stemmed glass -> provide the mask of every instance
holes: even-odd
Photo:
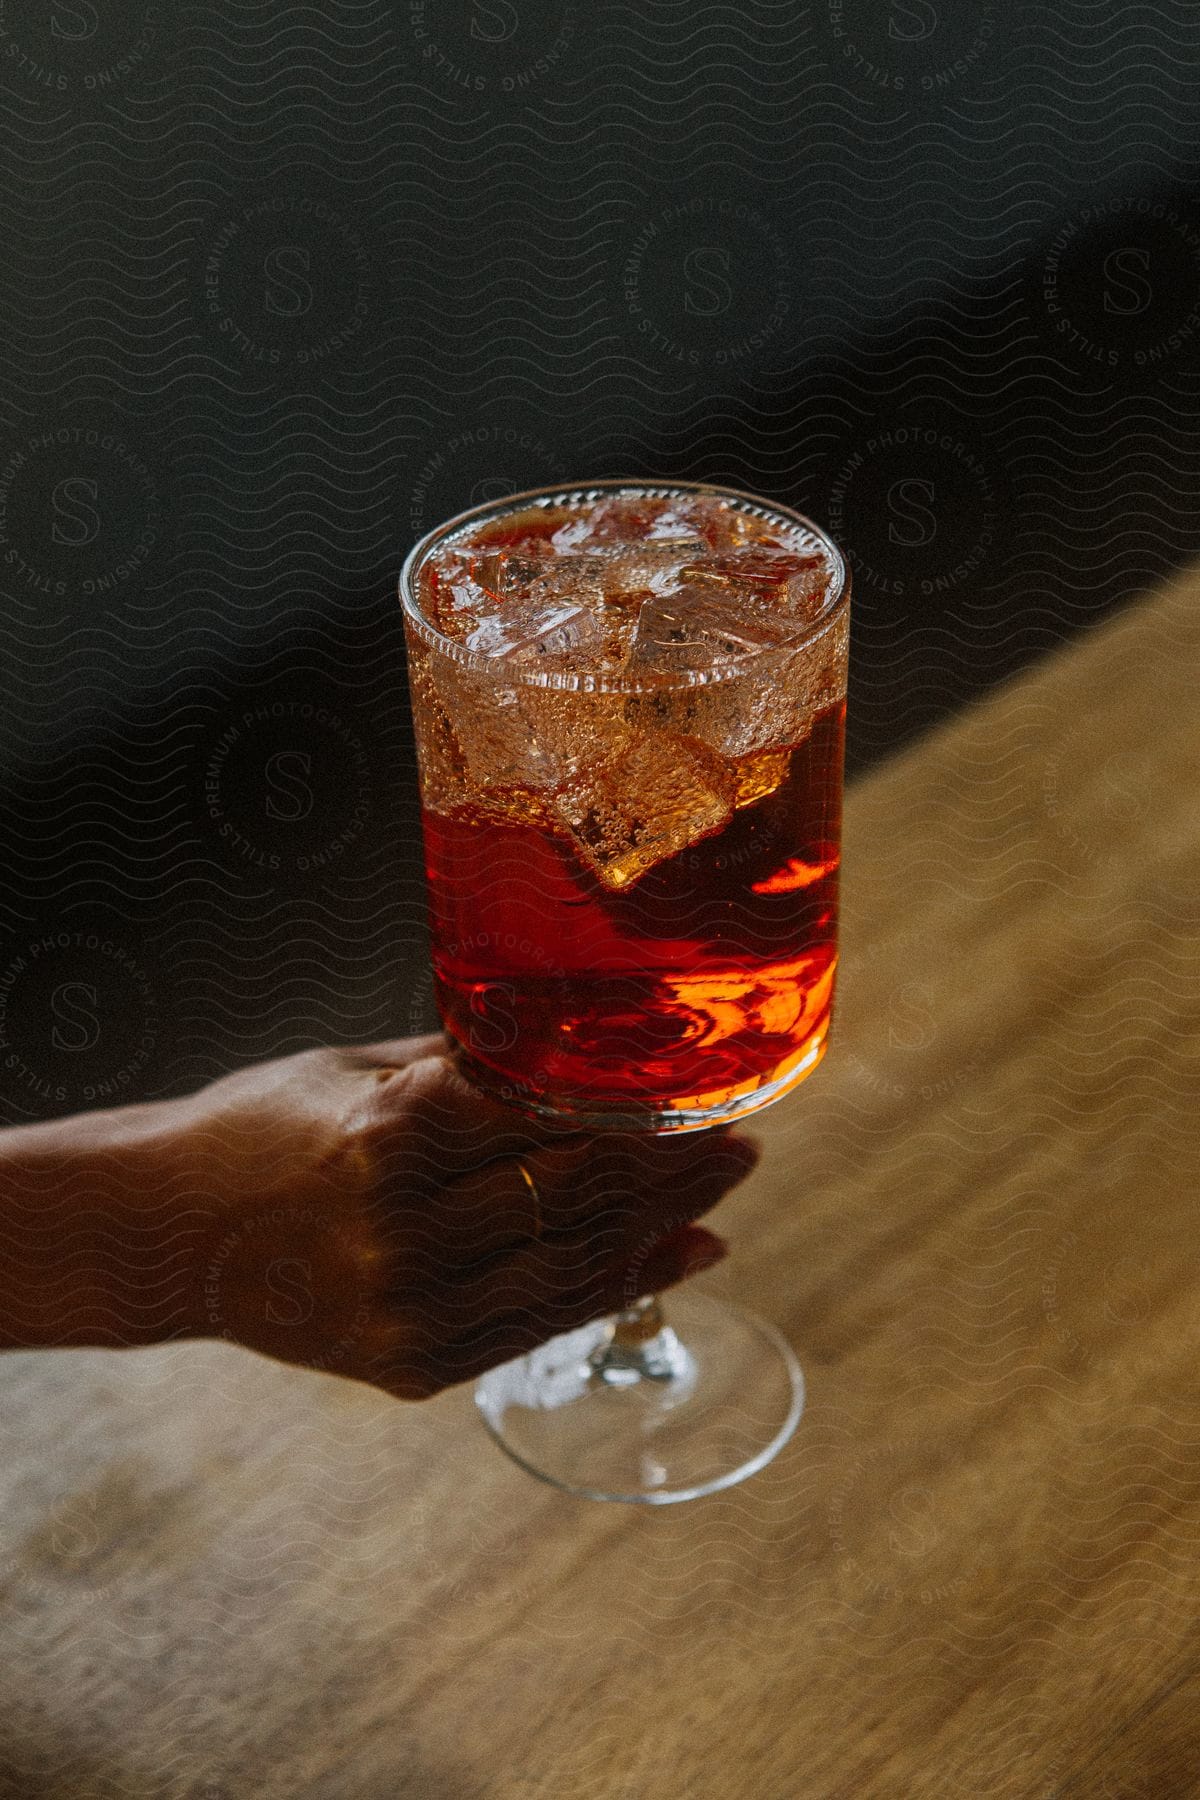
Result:
[[[849,577],[837,545],[801,514],[758,497],[707,484],[604,481],[578,488],[533,490],[469,510],[430,532],[408,555],[400,580],[420,773],[437,998],[443,1022],[472,1080],[511,1105],[591,1131],[692,1131],[742,1119],[783,1096],[817,1066],[826,1046],[834,988]],[[773,1325],[686,1285],[672,1295],[669,1324],[657,1297],[631,1292],[625,1308],[488,1372],[475,1395],[491,1434],[528,1472],[580,1496],[649,1504],[680,1502],[731,1486],[767,1463],[793,1433],[803,1408],[803,1377],[791,1349]]]

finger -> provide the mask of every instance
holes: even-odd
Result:
[[[395,1303],[416,1310],[429,1309],[444,1321],[455,1317],[463,1328],[493,1303],[489,1283],[504,1283],[511,1258],[537,1241],[576,1254],[612,1255],[653,1242],[674,1226],[701,1217],[747,1174],[757,1160],[757,1148],[742,1140],[725,1139],[691,1144],[685,1157],[656,1158],[650,1172],[641,1157],[632,1166],[619,1147],[593,1141],[579,1148],[546,1151],[486,1166],[446,1186],[429,1206],[406,1210],[393,1241],[397,1277],[388,1289]]]
[[[607,1228],[646,1234],[667,1212],[677,1221],[699,1217],[752,1172],[761,1153],[749,1140],[715,1132],[667,1138],[615,1135],[537,1151],[524,1160],[543,1198],[543,1237]]]
[[[346,1059],[360,1066],[387,1070],[402,1067],[414,1061],[433,1055],[447,1055],[450,1051],[450,1041],[444,1032],[434,1032],[425,1035],[344,1047],[342,1053]]]
[[[384,1064],[367,1102],[371,1131],[385,1153],[390,1132],[403,1144],[405,1166],[413,1168],[419,1181],[442,1183],[496,1158],[511,1157],[579,1135],[567,1120],[529,1118],[476,1089],[441,1050],[390,1070]]]
[[[612,1270],[597,1292],[590,1287],[559,1295],[553,1304],[540,1309],[525,1307],[497,1317],[437,1347],[413,1345],[396,1354],[395,1365],[411,1387],[427,1394],[478,1377],[488,1369],[526,1353],[562,1333],[574,1330],[621,1308],[646,1291],[661,1292],[721,1261],[728,1249],[719,1237],[702,1227],[686,1226],[660,1241],[653,1256],[645,1258],[636,1275],[643,1285],[630,1284],[624,1266]]]
[[[562,1297],[586,1291],[601,1305],[616,1264],[612,1245],[576,1240],[565,1242],[532,1242],[485,1265],[389,1288],[387,1298],[421,1343],[429,1347],[453,1340],[499,1316],[523,1310],[544,1312]]]
[[[551,1188],[534,1177],[532,1157],[499,1159],[450,1181],[413,1219],[408,1208],[402,1221],[403,1251],[397,1260],[408,1266],[408,1252],[424,1252],[436,1268],[455,1271],[506,1252],[539,1236],[551,1211]],[[420,1271],[414,1266],[412,1280],[420,1281]]]

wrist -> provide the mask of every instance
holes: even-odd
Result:
[[[190,1122],[189,1101],[160,1102],[81,1115],[0,1134],[0,1345],[27,1348],[62,1346],[133,1347],[199,1334],[199,1247],[210,1210],[191,1184],[187,1146]]]

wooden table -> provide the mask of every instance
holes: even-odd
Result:
[[[741,1489],[660,1511],[577,1502],[528,1479],[489,1445],[464,1389],[410,1408],[327,1377],[297,1375],[223,1346],[136,1353],[11,1356],[3,1361],[1,1794],[25,1800],[293,1800],[909,1800],[915,1796],[1051,1796],[1163,1800],[1200,1793],[1200,1279],[1196,1254],[1200,1049],[1200,577],[1195,572],[997,695],[857,788],[848,809],[844,975],[835,1044],[817,1080],[755,1125],[769,1149],[761,1171],[719,1215],[736,1251],[703,1285],[753,1304],[784,1327],[804,1359],[811,1397],[800,1431],[775,1464]]]

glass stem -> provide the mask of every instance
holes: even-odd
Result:
[[[613,1319],[613,1343],[625,1348],[632,1348],[655,1336],[664,1328],[665,1322],[659,1297],[654,1294],[636,1299],[631,1306],[617,1313]]]
[[[588,1359],[591,1381],[609,1386],[628,1387],[642,1381],[680,1383],[694,1374],[694,1360],[666,1323],[658,1296],[642,1296],[610,1319],[607,1338],[591,1352]]]

